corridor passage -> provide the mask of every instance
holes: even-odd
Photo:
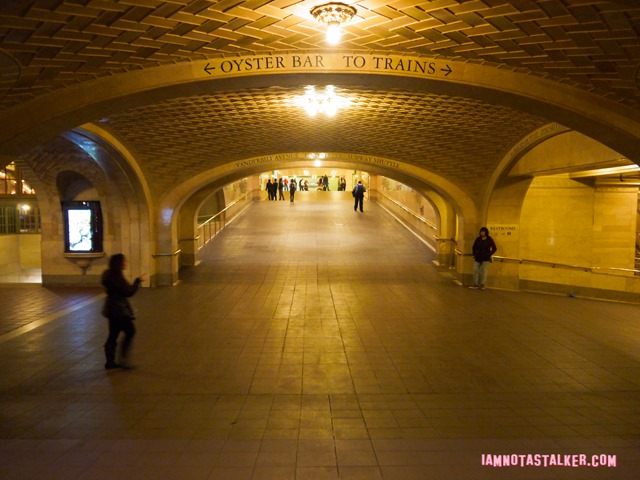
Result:
[[[391,480],[635,479],[640,471],[640,312],[638,305],[490,289],[481,292],[460,287],[432,265],[434,254],[379,206],[365,201],[365,213],[354,212],[351,200],[330,191],[321,202],[299,194],[296,204],[264,201],[251,206],[204,249],[201,266],[181,272],[181,282],[173,288],[143,289],[132,300],[138,313],[133,371],[104,371],[102,346],[106,336],[106,321],[100,315],[100,290],[59,292],[58,315],[51,307],[56,297],[40,286],[0,287],[2,310],[0,347],[0,479],[165,480],[332,480],[336,479]],[[5,306],[28,298],[43,302],[41,324],[17,321],[18,311]],[[499,460],[523,461],[525,466],[500,467],[483,465]],[[595,468],[593,457],[616,465]],[[547,461],[551,466],[526,465],[529,460]],[[592,466],[566,466],[584,460]]]

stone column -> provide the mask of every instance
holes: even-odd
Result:
[[[152,286],[172,286],[178,281],[179,263],[179,259],[180,251],[178,247],[176,221],[173,209],[166,208],[159,212],[157,226],[157,235],[155,245],[155,250],[152,254],[155,264],[155,274],[151,281]]]
[[[195,218],[197,205],[192,202],[187,202],[181,210],[180,215],[178,237],[178,248],[180,252],[179,256],[180,266],[195,266],[199,264],[198,252],[199,246],[199,232],[198,232]]]
[[[437,209],[439,217],[439,230],[437,234],[437,263],[440,268],[454,268],[457,263],[456,254],[457,241],[456,240],[456,227],[457,215],[452,205],[440,196],[432,193],[429,197]]]
[[[476,231],[477,225],[474,223],[464,221],[459,215],[456,219],[457,228],[456,247],[457,252],[455,256],[455,272],[459,282],[464,285],[468,285],[472,284],[473,259],[471,255],[472,247],[474,241],[477,235]]]
[[[486,223],[478,227],[477,236],[480,227],[485,226],[489,229],[490,235],[494,240],[498,249],[494,262],[490,267],[488,281],[490,286],[513,290],[518,290],[520,286],[520,265],[517,260],[521,257],[520,240],[522,206],[532,180],[528,178],[517,181],[508,182],[495,188],[491,196]],[[498,257],[505,257],[504,262]]]

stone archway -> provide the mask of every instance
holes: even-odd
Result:
[[[156,265],[159,284],[170,285],[177,281],[179,265],[173,253],[180,250],[180,236],[189,236],[186,231],[179,229],[179,215],[186,207],[189,212],[206,196],[230,183],[269,170],[302,167],[309,166],[308,152],[300,152],[262,156],[229,163],[202,173],[177,186],[162,197],[158,203],[156,225],[158,226],[156,238],[155,251],[162,252]],[[478,215],[476,205],[466,192],[443,178],[414,166],[393,160],[378,157],[339,153],[326,153],[325,162],[329,165],[341,168],[362,170],[396,179],[404,183],[419,192],[437,191],[438,203],[445,207],[440,212],[448,235],[457,230],[460,248],[465,248],[466,243],[473,241]],[[461,262],[459,266],[460,271],[470,267]]]
[[[512,289],[527,289],[610,297],[605,291],[617,290],[623,295],[639,291],[640,283],[633,278],[638,188],[635,184],[625,184],[624,179],[608,179],[604,182],[597,181],[598,175],[621,168],[638,168],[618,153],[588,137],[551,123],[525,138],[506,155],[485,198],[486,223],[499,245],[498,255],[507,259],[494,268],[497,274],[494,278],[499,286]],[[606,274],[597,275],[593,271]]]
[[[365,75],[367,85],[380,89],[399,88],[477,99],[491,104],[507,106],[547,118],[592,137],[636,162],[640,163],[640,114],[632,109],[582,90],[542,78],[484,65],[430,58],[353,52],[321,52],[298,54],[287,53],[214,59],[152,68],[99,79],[59,90],[7,110],[4,121],[0,121],[0,143],[7,155],[19,155],[64,131],[105,116],[111,112],[172,98],[216,91],[273,86],[290,86],[312,81],[317,85],[340,84],[349,85],[360,84]]]
[[[75,129],[34,150],[22,160],[37,179],[37,190],[42,219],[42,278],[44,284],[97,284],[102,269],[106,266],[107,256],[116,253],[124,253],[129,260],[131,272],[152,272],[148,246],[152,229],[150,225],[151,204],[145,194],[142,180],[132,167],[131,158],[98,135],[83,129]],[[64,237],[61,204],[61,200],[99,201],[102,218],[102,256],[94,255],[88,267],[78,270],[75,258],[66,259],[64,255]]]

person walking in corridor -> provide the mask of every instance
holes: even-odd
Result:
[[[354,211],[358,211],[357,210],[359,206],[360,212],[363,212],[363,204],[364,194],[367,190],[360,179],[352,191],[353,196],[355,200],[354,207]]]
[[[268,179],[265,189],[267,191],[268,195],[268,199],[269,201],[273,200],[272,195],[273,195],[272,184],[271,179]]]
[[[280,200],[284,201],[285,199],[283,191],[284,189],[284,184],[282,176],[278,181],[278,185],[277,187],[279,195],[278,199],[280,202]]]
[[[123,272],[126,268],[126,257],[122,254],[115,254],[110,257],[108,269],[103,272],[101,280],[107,295],[102,314],[108,319],[109,333],[104,348],[106,358],[105,369],[123,368],[128,369],[132,367],[128,360],[131,344],[136,332],[134,324],[135,317],[133,309],[127,298],[134,295],[144,280],[144,274],[136,278],[131,285],[125,278]],[[122,331],[124,335],[118,361],[116,361],[117,340]]]
[[[474,284],[469,288],[476,289],[484,289],[486,284],[489,264],[492,262],[492,257],[497,250],[496,244],[490,235],[488,230],[486,227],[482,227],[479,232],[479,234],[474,243],[472,249],[474,260],[473,276]]]
[[[290,183],[289,189],[290,193],[290,203],[294,203],[295,192],[296,192],[297,187],[297,183],[295,179],[292,179]]]

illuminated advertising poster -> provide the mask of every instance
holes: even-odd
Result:
[[[94,253],[102,251],[102,226],[100,204],[98,201],[69,201],[62,203],[65,231],[65,252],[70,253]]]
[[[68,222],[69,250],[72,252],[87,252],[93,250],[92,217],[92,211],[89,209],[76,210],[70,209],[68,212]]]

